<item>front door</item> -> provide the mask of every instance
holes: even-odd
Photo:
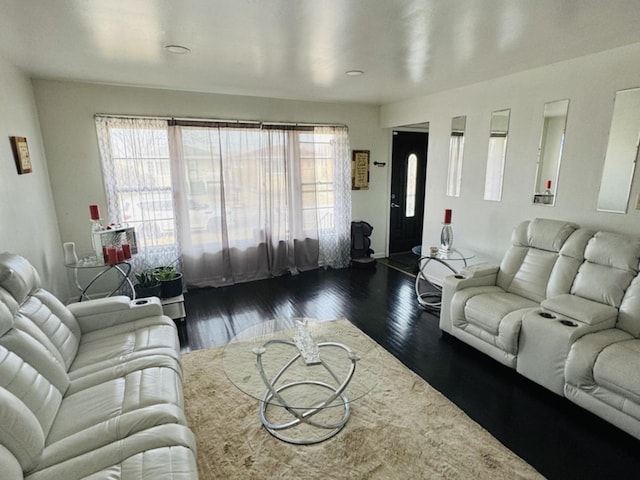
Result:
[[[390,224],[389,254],[410,251],[414,246],[421,245],[423,224],[426,171],[427,159],[428,132],[414,132],[394,131],[392,147],[392,166]]]

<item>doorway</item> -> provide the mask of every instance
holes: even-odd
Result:
[[[427,158],[428,132],[404,131],[394,131],[392,145],[392,168],[390,208],[389,251],[389,257],[399,260],[406,256],[408,262],[416,263],[417,257],[410,252],[414,246],[421,245],[422,239]]]

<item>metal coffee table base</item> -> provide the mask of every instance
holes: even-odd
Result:
[[[278,372],[270,381],[265,374],[262,362],[262,356],[271,343],[280,343],[297,347],[294,342],[283,340],[271,340],[255,350],[259,372],[267,388],[260,407],[260,418],[265,428],[275,437],[288,443],[304,445],[319,443],[336,435],[346,424],[350,416],[350,407],[348,398],[344,392],[355,373],[356,363],[359,359],[358,354],[342,344],[331,342],[318,343],[318,348],[329,347],[340,348],[346,351],[351,362],[349,370],[342,382],[326,363],[320,359],[318,364],[323,366],[335,381],[338,386],[334,386],[324,382],[312,380],[304,380],[287,383],[276,387],[277,383],[285,372],[301,357],[302,353],[295,354]],[[308,387],[327,390],[327,397],[315,405],[304,408],[291,406],[280,394],[288,390]],[[340,418],[330,422],[317,419],[319,415],[328,409],[341,409]],[[281,412],[286,411],[291,419],[287,421],[270,421],[268,417],[270,409],[277,409]],[[314,434],[312,438],[298,432],[303,426],[309,426],[313,428]]]

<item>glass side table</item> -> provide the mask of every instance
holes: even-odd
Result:
[[[78,301],[89,300],[91,299],[87,292],[97,281],[111,271],[115,272],[119,280],[118,284],[107,296],[112,296],[124,289],[130,292],[130,298],[135,301],[135,290],[130,277],[132,266],[129,261],[123,261],[116,264],[106,264],[101,260],[97,260],[95,258],[84,258],[79,260],[75,263],[65,265],[65,267],[73,270],[74,282],[80,294]],[[100,269],[84,286],[80,283],[78,276],[78,271],[89,271],[92,269]]]
[[[419,305],[424,308],[439,309],[441,305],[442,287],[431,281],[426,273],[426,269],[431,262],[435,262],[440,264],[447,268],[453,274],[457,274],[459,269],[467,266],[467,261],[475,257],[475,252],[465,249],[452,249],[448,252],[439,251],[436,253],[428,255],[422,255],[421,248],[415,247],[412,251],[420,256],[418,262],[418,273],[416,277],[415,286],[416,295]],[[425,283],[432,288],[429,291],[424,289]]]

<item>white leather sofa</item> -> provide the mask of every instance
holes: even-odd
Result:
[[[127,297],[113,297],[65,306],[41,286],[38,274],[26,259],[4,252],[0,257],[0,475],[3,480],[23,479],[34,480],[115,479],[184,480],[197,478],[194,437],[185,424],[178,337],[174,321],[164,316],[157,298],[131,302]]]
[[[440,328],[556,393],[565,397],[640,439],[640,239],[610,232],[599,232],[579,228],[573,223],[544,219],[523,222],[514,229],[512,243],[499,266],[475,265],[444,279]]]

